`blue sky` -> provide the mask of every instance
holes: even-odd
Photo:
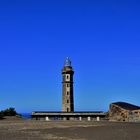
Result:
[[[15,107],[18,112],[30,112],[35,110],[50,111],[61,111],[61,84],[62,80],[61,75],[61,70],[63,66],[64,60],[68,55],[71,58],[73,67],[75,71],[74,80],[74,89],[75,111],[96,111],[100,110],[107,111],[110,103],[117,101],[124,101],[135,104],[140,106],[140,24],[140,2],[136,0],[69,0],[65,1],[59,0],[0,0],[0,109],[4,109],[8,107]]]

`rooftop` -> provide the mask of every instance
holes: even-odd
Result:
[[[121,107],[122,108],[128,110],[136,110],[140,109],[140,107],[135,105],[124,102],[116,102],[111,104],[114,104]]]

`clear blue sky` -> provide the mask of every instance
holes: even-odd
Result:
[[[71,58],[73,67],[75,71],[74,80],[74,89],[75,111],[89,111],[100,110],[107,111],[110,103],[117,101],[124,101],[135,104],[140,106],[140,0],[62,0],[0,0],[0,109],[4,109],[8,107],[15,107],[18,112],[30,112],[35,110],[50,111],[61,111],[61,81],[61,70],[63,66],[64,60],[68,55]]]

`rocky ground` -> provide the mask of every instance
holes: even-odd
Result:
[[[82,122],[76,121],[52,121],[54,122],[38,121],[27,120],[17,119],[19,120],[13,119],[7,119],[3,120],[0,120],[0,140],[140,140],[140,123],[122,123],[102,122],[94,122],[80,121]]]

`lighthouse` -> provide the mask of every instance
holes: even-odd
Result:
[[[73,91],[74,93],[73,86],[73,79],[74,71],[71,64],[71,60],[67,57],[64,63],[64,66],[62,70],[62,112],[74,112],[74,100]]]

